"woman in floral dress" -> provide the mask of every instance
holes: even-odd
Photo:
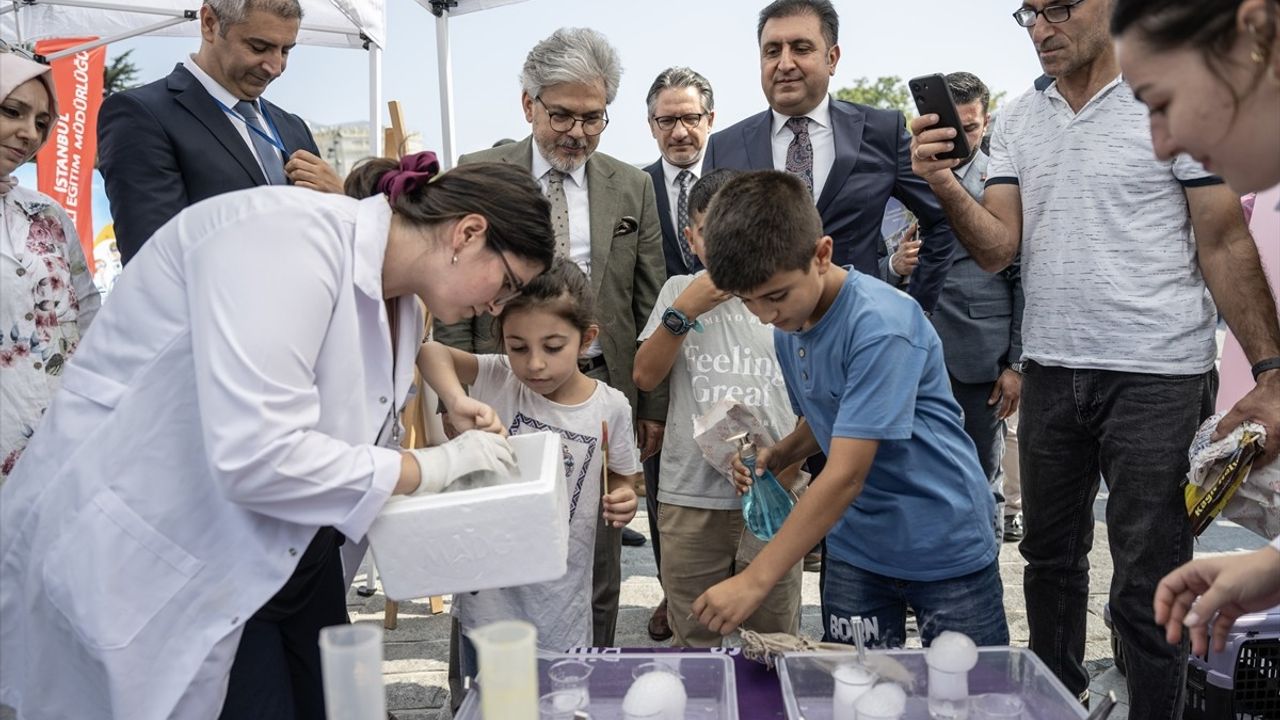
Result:
[[[65,211],[47,195],[18,186],[11,173],[30,159],[46,141],[57,118],[56,99],[50,68],[10,52],[0,52],[0,484],[6,479],[36,428],[57,386],[63,368],[100,305],[100,297],[89,273],[76,229]]]

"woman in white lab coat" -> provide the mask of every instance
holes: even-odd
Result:
[[[416,296],[444,323],[497,311],[552,261],[554,243],[548,204],[526,171],[496,163],[468,165],[437,176],[434,155],[425,152],[400,161],[370,161],[348,178],[348,193],[364,200],[289,187],[262,188],[222,195],[190,207],[157,231],[121,277],[71,363],[41,426],[0,492],[0,701],[18,708],[20,718],[159,720],[167,718],[323,718],[316,644],[319,627],[346,621],[338,543],[360,539],[390,494],[438,491],[460,474],[512,464],[511,449],[500,436],[473,431],[437,448],[407,452],[398,450],[398,410],[405,401],[424,327]]]

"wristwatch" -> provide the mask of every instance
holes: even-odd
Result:
[[[1023,373],[1025,365],[1023,361],[1018,361],[1010,364],[1008,367],[1011,370],[1021,375]]]
[[[682,336],[688,333],[689,329],[694,329],[698,324],[696,320],[691,320],[681,311],[673,307],[668,307],[664,312],[661,319],[662,325],[675,336]]]

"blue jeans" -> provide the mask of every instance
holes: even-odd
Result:
[[[827,556],[822,598],[822,615],[824,619],[824,641],[854,644],[850,621],[857,616],[863,619],[864,639],[868,647],[890,648],[904,646],[906,639],[905,616],[908,605],[913,608],[920,622],[920,633],[923,644],[927,647],[939,633],[949,630],[964,633],[981,646],[1008,645],[1009,637],[1003,602],[1003,590],[997,561],[978,571],[961,577],[931,582],[901,580],[869,572],[850,565],[832,556]]]
[[[1153,618],[1152,601],[1159,579],[1191,557],[1191,540],[1181,485],[1188,469],[1187,450],[1198,424],[1212,412],[1217,386],[1217,372],[1172,376],[1052,367],[1026,363],[1019,429],[1025,536],[1019,548],[1027,563],[1024,579],[1031,647],[1074,695],[1086,690],[1090,681],[1083,664],[1089,589],[1089,554],[1094,533],[1093,505],[1101,478],[1108,483],[1106,525],[1114,568],[1109,597],[1112,617],[1125,654],[1132,720],[1175,720],[1181,717],[1188,644],[1169,645]]]

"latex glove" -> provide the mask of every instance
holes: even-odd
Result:
[[[491,472],[507,475],[516,473],[516,463],[513,451],[506,438],[497,434],[476,430],[468,430],[453,440],[438,446],[408,451],[418,464],[420,471],[420,484],[410,495],[415,496],[439,493],[460,477],[478,472]]]

